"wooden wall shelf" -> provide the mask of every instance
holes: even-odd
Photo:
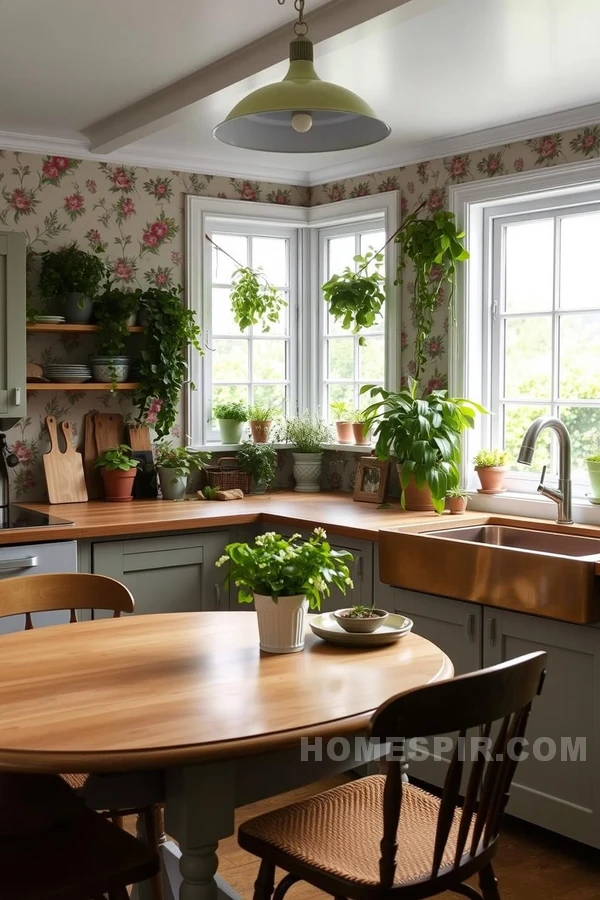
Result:
[[[125,391],[132,391],[140,388],[140,383],[131,382],[118,383],[113,386],[109,383],[88,382],[80,383],[67,383],[27,382],[27,392],[42,391],[66,391],[70,392],[81,391],[108,391],[112,390]]]
[[[98,332],[98,326],[91,324],[28,324],[26,327],[27,333],[37,334],[46,333],[68,333],[94,333]],[[143,333],[143,326],[130,326],[127,330],[131,333]]]

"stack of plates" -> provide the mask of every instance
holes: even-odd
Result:
[[[64,316],[44,315],[36,315],[36,324],[64,324],[66,320]]]
[[[50,382],[63,383],[82,383],[90,380],[92,376],[91,368],[87,365],[80,365],[55,364],[44,366],[44,375]]]

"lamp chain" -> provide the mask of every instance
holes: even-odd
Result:
[[[305,0],[294,0],[294,7],[298,14],[298,21],[294,23],[294,31],[297,37],[302,37],[306,35],[308,31],[308,25],[304,18],[304,14]],[[283,5],[287,0],[278,0],[278,5]]]

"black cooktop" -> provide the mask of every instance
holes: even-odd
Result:
[[[12,505],[0,509],[0,530],[11,528],[36,528],[46,526],[50,526],[73,525],[73,522],[43,513],[36,511],[10,504]]]

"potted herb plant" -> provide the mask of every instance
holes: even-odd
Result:
[[[350,608],[336,610],[333,614],[335,619],[344,630],[351,633],[372,633],[384,624],[389,616],[388,612],[382,609],[377,609],[372,605],[368,607],[361,605],[356,605]]]
[[[586,457],[586,462],[592,490],[592,499],[600,501],[600,454],[594,454]]]
[[[476,412],[485,412],[481,406],[469,400],[449,398],[446,390],[437,390],[422,398],[417,397],[418,383],[411,378],[408,387],[397,393],[390,392],[381,387],[364,386],[360,392],[369,392],[371,397],[379,399],[365,410],[367,423],[374,426],[375,452],[380,459],[396,458],[400,480],[402,508],[419,511],[435,510],[439,513],[443,511],[447,492],[459,485],[460,439],[464,429],[473,427]]]
[[[114,502],[126,502],[132,500],[133,483],[137,473],[138,461],[131,457],[132,450],[128,445],[120,444],[103,452],[93,465],[101,470],[106,500]]]
[[[163,500],[180,500],[184,498],[189,475],[194,471],[204,468],[205,463],[210,457],[210,453],[189,449],[185,447],[158,443],[155,447],[155,459]]]
[[[506,464],[508,457],[508,453],[504,450],[494,449],[490,451],[484,450],[479,451],[474,458],[473,462],[481,484],[481,493],[500,493],[505,491],[504,483],[506,475]]]
[[[307,412],[302,415],[286,421],[286,440],[293,445],[293,455],[294,463],[293,470],[296,481],[295,492],[317,492],[321,490],[319,482],[322,466],[322,454],[325,445],[331,441],[331,433],[327,424],[320,418]]]
[[[274,480],[277,461],[277,452],[272,444],[244,441],[236,454],[242,471],[252,476],[253,486],[253,493],[258,494],[265,492]]]
[[[223,444],[238,444],[241,440],[243,424],[248,420],[248,408],[243,403],[235,401],[230,401],[221,403],[215,405],[213,409],[213,416],[218,421],[221,437]]]
[[[357,265],[356,271],[347,266],[341,274],[334,274],[322,287],[324,300],[328,303],[329,312],[344,330],[349,330],[354,334],[359,334],[362,330],[373,326],[378,321],[385,298],[383,288],[386,279],[380,270],[384,260],[384,252],[376,252],[371,248],[364,256],[358,255],[354,256],[354,261]],[[361,336],[358,341],[363,346],[366,342],[365,337]]]
[[[342,401],[332,401],[330,406],[334,416],[338,442],[342,444],[350,444],[354,441],[352,425],[352,414],[347,404]]]
[[[267,443],[268,441],[273,419],[275,415],[276,411],[274,407],[255,403],[250,405],[248,412],[249,421],[252,437],[255,443]]]
[[[354,443],[358,445],[370,445],[371,441],[371,434],[370,429],[366,421],[365,410],[356,409],[352,414],[352,428],[354,440]]]
[[[445,501],[445,508],[449,511],[451,515],[458,515],[463,514],[466,510],[468,498],[468,492],[464,489],[458,486],[457,487],[451,488],[447,491]]]
[[[245,543],[231,543],[225,549],[225,554],[217,562],[217,566],[228,565],[225,584],[233,583],[238,589],[238,600],[242,603],[255,603],[258,621],[260,649],[269,653],[289,653],[301,651],[304,647],[307,610],[319,610],[322,598],[330,596],[331,586],[335,586],[345,594],[348,587],[352,587],[349,566],[354,559],[348,551],[332,549],[322,528],[317,528],[306,542],[297,533],[288,540],[272,532],[258,536],[252,545]]]
[[[105,265],[97,254],[81,250],[74,244],[56,251],[45,251],[41,256],[40,291],[44,305],[50,300],[55,300],[64,305],[67,322],[85,324],[90,322],[93,314],[93,300],[99,290],[105,274]]]
[[[137,290],[129,292],[107,285],[105,291],[93,300],[94,315],[98,328],[97,341],[98,355],[91,357],[90,362],[95,380],[100,382],[121,383],[128,380],[130,359],[123,354],[129,334],[129,327],[135,324],[139,302],[142,291]]]

